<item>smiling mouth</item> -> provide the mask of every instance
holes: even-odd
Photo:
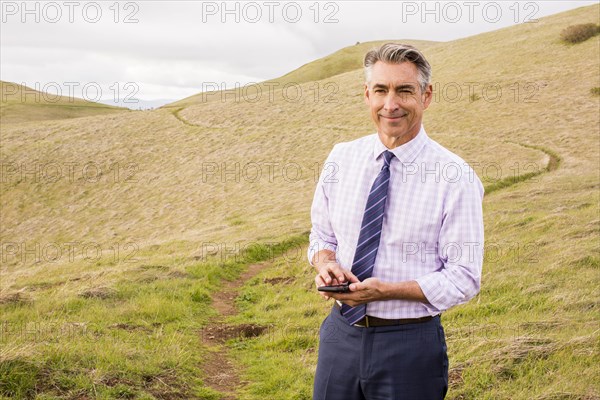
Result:
[[[402,115],[394,116],[390,116],[380,115],[380,116],[387,119],[391,119],[393,120],[402,118],[406,116],[406,114]]]

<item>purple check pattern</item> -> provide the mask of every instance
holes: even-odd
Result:
[[[422,125],[419,134],[409,142],[390,150],[381,141],[376,133],[350,141],[336,144],[330,152],[316,186],[311,211],[312,226],[307,257],[312,266],[317,251],[326,250],[334,252],[336,260],[343,268],[352,269],[367,200],[372,185],[382,167],[382,152],[389,151],[395,154],[390,166],[390,178],[380,243],[371,276],[385,282],[417,281],[428,301],[424,302],[396,298],[369,302],[367,308],[368,315],[386,319],[417,318],[440,313],[475,296],[479,291],[483,257],[484,237],[482,211],[483,185],[473,170],[465,161],[430,138]]]

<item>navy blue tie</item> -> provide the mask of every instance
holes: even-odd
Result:
[[[372,185],[367,201],[363,218],[357,246],[351,270],[356,277],[361,281],[371,277],[380,241],[382,226],[390,176],[390,162],[394,155],[391,151],[384,151],[384,164],[379,174]],[[366,314],[366,304],[362,304],[354,307],[342,303],[341,312],[351,325],[362,319]]]

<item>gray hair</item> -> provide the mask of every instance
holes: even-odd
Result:
[[[411,62],[417,67],[418,75],[418,79],[422,92],[425,92],[431,78],[431,66],[422,53],[418,49],[413,46],[406,44],[386,43],[380,47],[367,52],[364,59],[364,68],[366,81],[370,82],[373,65],[379,61],[392,64],[399,64],[403,62]]]

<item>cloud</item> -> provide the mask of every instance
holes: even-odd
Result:
[[[97,82],[106,90],[115,83],[136,82],[139,86],[139,97],[148,99],[184,97],[197,92],[204,82],[247,83],[278,77],[306,63],[360,41],[396,39],[450,40],[511,25],[516,18],[522,22],[529,14],[538,17],[596,2],[521,2],[517,11],[510,2],[477,2],[469,22],[468,7],[462,2],[233,2],[149,1],[118,2],[72,2],[33,2],[2,1],[1,79],[18,82]],[[501,7],[501,18],[493,23],[481,13],[487,3],[495,3]],[[490,17],[497,6],[488,6]],[[462,15],[457,21],[457,9]]]

